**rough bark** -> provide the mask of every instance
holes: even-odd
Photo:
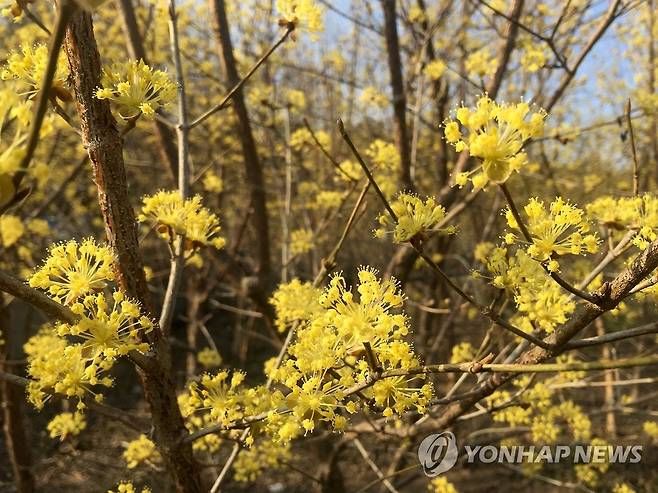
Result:
[[[264,285],[271,271],[270,255],[269,226],[266,205],[266,194],[262,168],[257,151],[249,116],[245,103],[242,90],[238,89],[232,97],[232,106],[238,119],[239,133],[244,159],[245,171],[251,197],[251,203],[254,210],[254,221],[257,232],[258,244],[259,276],[260,284]],[[218,41],[219,53],[228,87],[234,87],[240,80],[234,55],[224,0],[210,0],[210,6],[213,28]]]
[[[98,191],[99,204],[103,216],[108,241],[117,259],[116,266],[117,281],[127,295],[141,302],[144,307],[150,308],[150,304],[141,255],[137,239],[137,226],[130,202],[122,151],[123,144],[107,101],[96,99],[93,94],[100,81],[101,66],[90,13],[80,12],[74,16],[68,27],[64,46],[68,58],[80,121],[83,143],[88,150]],[[154,330],[149,338],[155,356],[147,370],[140,370],[140,377],[151,412],[154,434],[153,438],[162,456],[166,469],[170,475],[177,491],[183,493],[199,493],[201,489],[199,474],[193,459],[191,446],[180,439],[187,434],[177,402],[175,387],[170,376],[169,347],[159,330]]]
[[[381,0],[384,16],[384,31],[387,49],[388,61],[393,100],[392,105],[394,114],[395,132],[395,138],[401,160],[400,180],[402,188],[409,190],[413,189],[411,174],[411,151],[406,120],[406,98],[405,94],[397,26],[396,7],[396,0]]]

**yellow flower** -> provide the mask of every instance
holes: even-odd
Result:
[[[435,493],[458,493],[458,491],[452,483],[445,477],[439,477],[434,479],[430,483],[429,488],[430,492]]]
[[[55,438],[59,437],[61,441],[65,440],[68,436],[76,436],[86,428],[86,421],[83,414],[79,412],[72,413],[68,412],[57,414],[48,424],[47,429],[51,438]]]
[[[46,290],[56,301],[71,304],[78,299],[88,294],[103,290],[107,285],[107,281],[114,280],[113,266],[114,258],[109,248],[97,245],[93,239],[85,239],[79,244],[74,240],[56,246],[50,249],[48,257],[42,267],[35,272],[29,280],[29,286]]]
[[[147,317],[142,315],[138,303],[124,298],[124,294],[116,290],[113,294],[113,305],[109,307],[103,293],[86,296],[82,302],[75,303],[72,307],[72,311],[81,316],[80,320],[74,324],[63,323],[57,326],[58,335],[63,336],[71,335],[83,339],[83,348],[91,351],[91,356],[100,359],[112,360],[118,356],[125,355],[134,350],[144,352],[148,351],[149,347],[147,343],[142,342],[142,336],[153,329],[153,322]]]
[[[123,453],[123,457],[127,464],[127,469],[133,469],[144,463],[149,465],[153,465],[160,461],[161,457],[154,443],[149,438],[142,434],[139,438],[130,442],[126,445],[126,449]]]
[[[527,219],[527,228],[533,243],[527,246],[527,252],[533,258],[541,262],[553,260],[552,267],[554,271],[558,266],[553,257],[567,254],[580,255],[587,253],[595,253],[598,249],[598,240],[595,234],[589,234],[590,227],[584,216],[584,211],[558,197],[552,202],[547,211],[544,203],[532,197],[524,208]],[[520,229],[512,212],[508,208],[506,215],[508,225],[516,230]],[[516,242],[522,241],[511,237]]]
[[[515,104],[498,104],[485,95],[480,97],[475,108],[459,107],[456,112],[456,119],[445,121],[444,132],[447,141],[454,146],[458,153],[467,149],[471,156],[482,159],[482,166],[457,177],[457,184],[463,186],[470,175],[475,174],[471,179],[475,188],[483,188],[489,181],[497,184],[504,183],[514,171],[518,171],[527,164],[527,154],[521,149],[529,138],[540,136],[543,132],[544,121],[546,114],[541,110],[531,113],[528,104],[523,102]]]
[[[472,345],[468,342],[463,342],[453,346],[450,361],[452,363],[461,363],[473,361],[475,358],[475,350]]]
[[[433,80],[437,80],[441,78],[445,72],[447,68],[446,64],[441,60],[434,60],[426,65],[423,70],[423,73]]]
[[[176,191],[160,191],[153,195],[143,197],[142,213],[138,217],[139,222],[151,221],[158,225],[158,230],[168,241],[172,241],[176,235],[184,235],[186,242],[186,249],[195,250],[202,246],[211,246],[220,250],[225,244],[225,239],[219,236],[220,230],[219,219],[201,204],[201,196],[197,195],[184,201]]]
[[[31,98],[38,93],[42,88],[42,80],[49,57],[48,48],[42,44],[28,45],[30,44],[22,44],[20,53],[14,53],[8,56],[7,64],[0,74],[1,80],[8,80],[15,79],[28,86],[26,93]],[[51,92],[58,98],[64,101],[71,101],[71,96],[68,90],[68,72],[67,65],[64,60],[64,55],[62,51],[59,57],[56,70],[51,87]]]
[[[434,231],[434,227],[445,217],[445,210],[441,205],[437,205],[433,197],[429,197],[424,201],[420,198],[414,195],[406,193],[400,193],[391,206],[396,215],[398,220],[393,229],[393,238],[396,243],[403,243],[411,240],[417,237],[424,238],[429,232]],[[384,228],[393,224],[393,220],[386,210],[379,216],[378,220],[382,228],[375,231],[375,236],[379,237],[383,237],[387,232]],[[453,232],[452,228],[444,230],[446,232]]]
[[[204,189],[208,192],[215,193],[221,193],[223,189],[223,180],[217,174],[212,171],[207,171],[202,181]]]
[[[276,5],[277,10],[282,17],[279,23],[286,24],[293,24],[295,28],[312,33],[320,32],[324,30],[323,17],[324,13],[323,9],[316,4],[315,0],[277,0]]]
[[[280,332],[284,332],[290,323],[297,321],[307,321],[320,312],[322,308],[318,301],[321,291],[313,286],[310,282],[306,282],[302,283],[299,279],[294,279],[288,283],[281,284],[273,294],[269,301],[274,306],[276,317],[276,324],[277,328]]]
[[[116,492],[109,489],[107,493],[138,493],[138,491],[135,487],[132,482],[128,482],[122,481],[118,486]],[[140,493],[151,493],[151,489],[147,487],[143,487]]]
[[[8,248],[15,244],[23,235],[25,232],[25,228],[20,218],[10,214],[0,216],[0,237],[3,247]]]
[[[314,247],[314,241],[315,235],[312,230],[306,229],[300,229],[292,231],[290,239],[290,253],[293,255],[297,255],[305,253],[311,251]]]
[[[210,348],[203,348],[197,355],[197,361],[206,369],[220,366],[222,362],[221,356],[217,350]]]
[[[152,69],[141,60],[112,65],[108,70],[104,69],[101,80],[101,87],[97,89],[96,94],[97,99],[107,99],[116,103],[121,117],[127,119],[134,118],[142,114],[151,119],[159,109],[168,106],[176,97],[176,85],[170,79],[166,72]]]

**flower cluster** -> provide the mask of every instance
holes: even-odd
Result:
[[[116,491],[110,490],[106,493],[151,493],[151,489],[147,487],[143,487],[140,491],[134,486],[132,482],[127,482],[123,481],[118,484]]]
[[[7,64],[0,73],[1,80],[9,80],[13,79],[28,87],[26,94],[33,98],[42,88],[42,80],[49,57],[48,49],[46,45],[40,44],[33,45],[27,44],[23,44],[19,53],[14,53],[9,56],[7,60]],[[63,59],[64,56],[62,52],[58,61],[56,71],[50,89],[53,96],[63,101],[71,101],[71,96],[68,89],[68,72],[67,65]]]
[[[29,282],[31,287],[47,290],[50,296],[58,302],[70,305],[76,300],[86,295],[100,291],[107,287],[107,282],[114,279],[113,267],[114,263],[114,258],[109,248],[97,245],[93,239],[86,239],[79,243],[74,240],[56,246],[50,249],[48,257],[43,266],[30,277]]]
[[[513,171],[519,171],[528,161],[527,155],[522,148],[528,139],[542,135],[546,114],[542,110],[531,112],[528,104],[524,102],[513,104],[497,103],[485,95],[480,97],[475,108],[459,107],[456,112],[456,120],[446,120],[444,130],[445,138],[459,153],[467,149],[471,156],[482,159],[482,166],[468,173],[462,173],[456,176],[456,183],[462,187],[470,178],[475,188],[483,188],[490,182],[497,184],[504,183],[511,175]]]
[[[138,217],[140,222],[150,221],[156,224],[160,233],[171,243],[177,234],[185,237],[185,250],[195,250],[203,246],[211,246],[220,250],[225,244],[225,239],[219,235],[221,230],[218,217],[201,205],[202,197],[197,195],[184,201],[176,191],[160,191],[153,195],[143,197],[142,213]]]
[[[568,254],[575,255],[594,253],[598,250],[598,239],[596,235],[589,233],[590,227],[584,216],[584,211],[558,197],[552,202],[547,210],[543,202],[532,197],[524,208],[527,219],[527,228],[533,242],[527,248],[527,253],[536,260],[547,263],[549,270],[554,271],[558,269],[559,265],[555,257]],[[512,211],[507,208],[506,217],[508,225],[517,231],[521,230]],[[517,234],[509,233],[504,237],[507,244],[520,243],[524,244],[524,240],[520,239]]]
[[[391,206],[397,217],[397,221],[394,225],[393,238],[396,243],[404,243],[415,238],[424,239],[445,216],[445,209],[436,203],[434,198],[430,197],[424,200],[414,195],[401,192]],[[375,236],[381,238],[388,232],[385,228],[393,226],[393,220],[386,211],[377,218],[381,227],[375,231]],[[448,232],[454,232],[453,228],[444,230]]]
[[[495,247],[491,244],[484,263],[491,275],[490,280],[491,284],[500,289],[504,289],[512,295],[520,314],[524,314],[519,319],[520,328],[529,332],[536,326],[548,332],[552,332],[558,325],[564,323],[569,315],[575,308],[575,304],[555,281],[549,277],[539,263],[528,255],[525,250],[520,249],[516,251],[514,255],[509,255],[507,247]]]
[[[208,348],[203,348],[197,355],[197,360],[201,366],[207,369],[215,367],[219,367],[222,363],[222,359],[220,353],[216,349]]]
[[[141,60],[115,64],[108,69],[103,70],[101,81],[101,87],[96,90],[96,98],[110,100],[118,105],[118,111],[123,119],[132,119],[142,115],[151,119],[159,109],[167,106],[176,98],[176,84],[172,82],[166,72],[153,69]]]
[[[509,391],[495,391],[486,401],[496,410],[493,417],[494,421],[505,423],[512,427],[523,426],[529,426],[531,437],[533,443],[554,443],[557,439],[561,432],[568,432],[574,441],[583,441],[591,439],[591,422],[582,409],[571,400],[566,400],[557,394],[551,387],[563,377],[555,376],[545,381],[530,385],[531,381],[529,377],[520,378],[514,384],[517,388],[523,391],[520,395],[513,397]],[[572,360],[563,355],[557,362],[567,362]]]
[[[322,308],[318,301],[321,291],[313,286],[310,282],[302,282],[298,279],[294,279],[287,283],[281,284],[273,294],[269,301],[275,310],[276,318],[275,322],[278,330],[283,333],[293,322],[304,322],[308,321],[321,312]]]
[[[57,326],[58,336],[73,336],[82,339],[83,348],[88,349],[99,358],[111,360],[119,356],[127,355],[131,351],[147,351],[149,347],[147,343],[141,342],[142,335],[150,332],[153,328],[153,323],[148,317],[141,315],[139,304],[128,299],[119,291],[115,291],[112,296],[114,305],[109,306],[103,293],[87,296],[81,301],[75,303],[72,307],[72,311],[80,316],[80,320],[74,324],[63,323]]]
[[[324,30],[323,15],[324,13],[322,8],[318,6],[315,0],[277,0],[276,5],[277,10],[281,16],[280,23],[285,25],[292,24],[294,28],[306,31],[312,33],[317,33]]]
[[[54,334],[51,329],[45,329],[29,339],[24,348],[28,361],[27,373],[31,379],[27,387],[28,400],[38,409],[42,409],[44,405],[50,398],[53,391],[70,398],[78,398],[78,411],[86,408],[82,400],[87,392],[98,400],[102,400],[102,395],[93,389],[98,386],[110,387],[114,381],[105,374],[112,365],[106,360],[86,357],[85,352],[80,344],[69,345],[65,339]]]
[[[304,228],[292,231],[290,237],[290,251],[291,255],[299,255],[311,251],[314,247],[314,240],[316,236],[312,230]]]
[[[53,328],[47,327],[29,340],[24,349],[28,357],[28,373],[32,380],[27,386],[28,398],[37,408],[41,408],[52,392],[78,398],[78,409],[84,409],[83,399],[87,392],[100,401],[103,396],[95,390],[96,386],[111,386],[113,381],[107,374],[118,358],[134,351],[146,352],[149,348],[143,337],[153,329],[153,322],[141,313],[139,304],[126,298],[121,291],[112,292],[113,305],[109,305],[103,292],[114,277],[112,268],[113,257],[107,247],[99,246],[90,238],[79,244],[73,241],[53,247],[43,266],[30,279],[31,286],[45,290],[56,302],[63,302],[71,306],[71,311],[79,317],[76,322],[62,323]]]
[[[160,462],[161,458],[159,453],[156,448],[155,444],[146,435],[140,435],[139,438],[130,442],[126,445],[126,449],[123,453],[123,457],[126,462],[128,469],[133,469],[142,464],[154,465]]]
[[[381,281],[372,269],[360,268],[356,293],[349,289],[343,276],[334,276],[323,293],[307,285],[312,310],[279,313],[286,320],[303,320],[279,368],[270,361],[266,366],[266,373],[279,388],[273,391],[264,386],[252,388],[243,388],[244,373],[221,371],[213,375],[207,374],[189,385],[188,393],[181,398],[181,408],[189,423],[196,422],[190,429],[198,428],[207,417],[211,423],[220,424],[228,434],[246,417],[261,415],[265,417],[252,423],[248,443],[255,443],[255,450],[271,450],[273,465],[287,454],[287,443],[292,439],[315,430],[319,426],[328,426],[337,431],[345,430],[349,416],[358,410],[363,399],[384,416],[389,417],[412,410],[423,413],[432,397],[432,386],[428,383],[423,384],[424,376],[405,371],[419,367],[419,362],[410,344],[402,339],[408,332],[407,317],[399,312],[404,299],[394,280]],[[243,461],[241,476],[251,478],[263,468],[255,463],[249,454]],[[284,288],[292,293],[303,288],[299,280]],[[399,370],[395,375],[385,375],[389,370]],[[285,298],[280,289],[275,299]],[[297,303],[300,308],[307,303]],[[383,372],[381,379],[376,372]]]
[[[86,423],[85,416],[79,412],[72,413],[68,412],[57,414],[48,424],[47,429],[51,438],[55,438],[59,437],[62,442],[69,436],[76,436],[86,428]]]
[[[371,171],[384,195],[388,198],[393,196],[397,190],[397,174],[401,165],[401,159],[396,146],[392,143],[377,139],[369,145],[364,154],[371,160]],[[341,163],[341,167],[352,177],[357,178],[363,175],[359,164],[353,163],[352,167],[347,166],[347,163]]]
[[[228,371],[223,370],[214,375],[205,374],[201,377],[200,382],[193,382],[189,388],[189,397],[186,403],[189,408],[187,414],[199,410],[207,410],[212,420],[227,428],[243,416],[242,407],[242,390],[239,385],[244,381],[245,373],[235,372],[231,375]]]
[[[624,197],[616,198],[609,196],[600,197],[587,205],[586,210],[588,215],[613,231],[633,230],[637,231],[631,242],[640,249],[645,249],[651,242],[656,240],[658,231],[658,197],[650,194],[645,194],[637,197]]]

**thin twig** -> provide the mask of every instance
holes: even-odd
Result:
[[[178,187],[181,198],[184,202],[189,195],[189,182],[190,178],[189,159],[189,132],[185,83],[180,51],[175,0],[170,0],[169,9],[169,25],[171,48],[174,61],[178,90],[178,123],[176,130],[178,145]],[[182,235],[178,235],[174,250],[174,255],[171,261],[169,277],[162,308],[159,323],[160,327],[164,334],[168,333],[172,322],[175,305],[181,283],[185,260],[184,253],[185,239]]]
[[[540,339],[515,327],[494,312],[476,302],[476,300],[462,290],[422,249],[421,244],[413,239],[408,242],[419,255],[444,281],[451,288],[461,297],[479,310],[481,314],[518,336],[523,338],[545,349],[549,349],[551,347]],[[350,148],[354,156],[360,164],[370,183],[377,193],[383,204],[390,215],[394,223],[398,223],[398,218],[384,195],[375,180],[367,165],[356,148],[344,127],[342,120],[339,118],[337,122],[341,135]]]
[[[204,122],[204,121],[215,113],[227,107],[231,99],[236,92],[240,90],[256,71],[288,37],[294,31],[294,24],[287,25],[284,33],[253,66],[249,71],[229,92],[218,104],[204,113],[193,121],[191,123],[188,127],[193,128]]]
[[[639,169],[636,145],[631,115],[631,99],[629,98],[626,103],[625,108],[626,123],[627,123],[632,154],[633,161],[632,174],[632,178],[633,196],[639,196]]]

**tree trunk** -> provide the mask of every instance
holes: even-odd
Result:
[[[34,480],[29,442],[26,437],[23,425],[23,412],[21,406],[24,399],[24,394],[20,389],[8,381],[0,381],[0,401],[2,409],[3,435],[4,434],[6,450],[10,461],[17,493],[32,493],[34,489]],[[10,322],[9,308],[5,306],[4,295],[0,294],[0,338],[4,339],[0,346],[0,370],[11,373],[11,369],[4,363],[9,359],[18,359],[12,351],[13,345],[11,339],[15,336],[16,331],[9,330]]]
[[[108,241],[117,259],[116,266],[117,281],[127,295],[139,301],[148,310],[150,305],[144,270],[137,238],[137,226],[130,202],[122,151],[123,144],[108,102],[93,97],[100,80],[101,66],[90,13],[80,12],[75,14],[68,26],[64,45],[70,68],[81,127],[83,143],[87,149],[91,160]],[[159,329],[155,329],[148,337],[155,355],[147,369],[138,371],[151,412],[155,442],[178,493],[201,493],[200,477],[193,459],[191,445],[180,440],[187,434],[177,402],[176,390],[170,375],[169,346]]]
[[[396,0],[381,0],[385,20],[384,31],[387,47],[388,61],[393,100],[393,105],[395,128],[395,138],[401,160],[400,181],[402,188],[409,190],[414,189],[411,177],[411,152],[406,121],[406,99],[402,71],[399,42],[397,29],[396,6]]]
[[[242,90],[238,89],[232,97],[232,106],[239,121],[239,134],[244,157],[245,170],[251,196],[251,203],[254,209],[254,219],[257,232],[258,243],[259,277],[260,285],[264,286],[271,270],[268,214],[267,216],[265,186],[261,164],[259,159],[247,109],[244,100]],[[233,87],[239,82],[240,78],[234,56],[225,4],[224,0],[210,0],[210,5],[213,27],[219,46],[219,52],[228,86]]]

